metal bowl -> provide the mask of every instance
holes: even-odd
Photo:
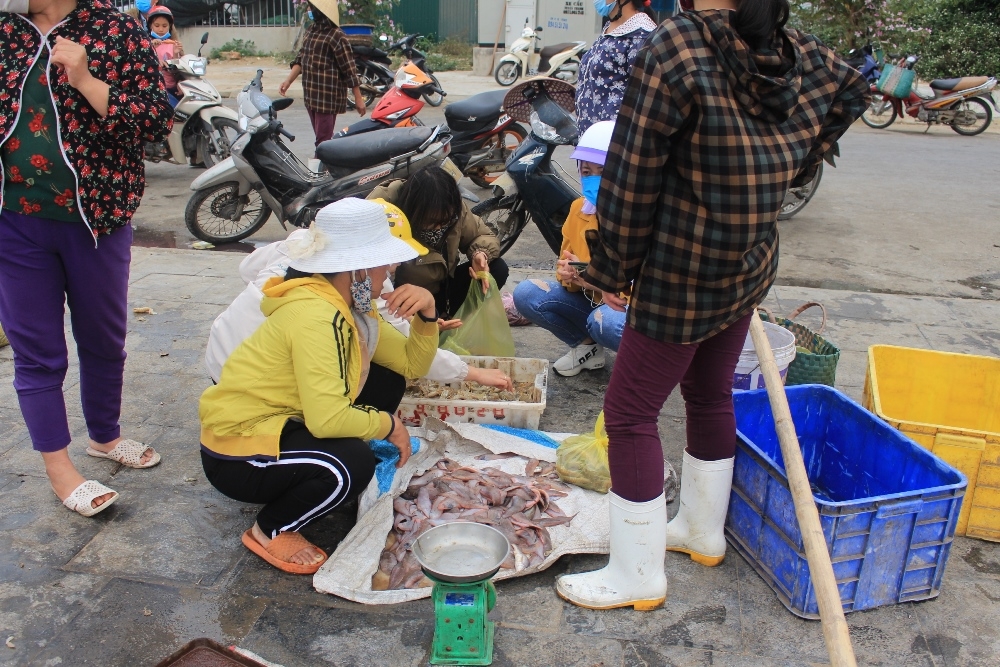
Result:
[[[490,578],[499,570],[502,563],[507,559],[510,549],[509,541],[501,532],[490,526],[473,522],[451,522],[430,529],[418,537],[411,549],[424,571],[431,577],[444,581],[459,583],[473,582]]]

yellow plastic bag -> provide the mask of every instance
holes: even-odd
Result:
[[[583,488],[606,494],[611,485],[608,456],[608,439],[604,423],[604,415],[603,410],[598,417],[593,432],[572,436],[562,441],[557,450],[556,470],[561,480]]]
[[[501,295],[494,278],[488,274],[480,274],[471,284],[465,300],[453,317],[463,322],[459,328],[443,332],[440,337],[440,348],[461,355],[512,357],[515,353],[514,343]],[[489,289],[486,295],[483,294],[480,278],[489,277]]]

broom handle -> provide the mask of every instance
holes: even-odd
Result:
[[[493,72],[496,60],[496,52],[498,48],[500,34],[505,26],[506,6],[508,0],[504,0],[502,13],[492,53],[491,62],[491,75]]]
[[[832,667],[856,667],[856,662],[830,557],[811,489],[781,378],[762,322],[755,310],[751,318],[750,332],[766,385],[776,430],[779,440],[786,473],[795,508],[796,515],[805,548],[810,574],[817,599],[824,637]]]

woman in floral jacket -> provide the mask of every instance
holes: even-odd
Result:
[[[90,440],[87,453],[138,468],[155,466],[161,457],[149,447],[120,437],[119,419],[123,379],[132,218],[144,191],[143,141],[162,141],[170,130],[172,112],[159,76],[157,60],[147,34],[134,19],[120,13],[103,0],[30,0],[27,14],[0,13],[0,319],[14,351],[15,370],[14,385],[33,446],[41,453],[52,488],[68,508],[88,517],[111,506],[118,494],[94,481],[84,481],[66,453],[71,440],[62,388],[68,364],[64,327],[64,304],[68,303],[79,358],[82,406]]]

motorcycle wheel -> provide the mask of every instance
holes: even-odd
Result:
[[[366,67],[359,66],[358,71],[364,103],[366,107],[371,107],[378,95],[379,78]],[[355,104],[353,96],[353,90],[348,90],[347,95],[349,105],[352,109]]]
[[[890,102],[880,93],[872,93],[872,101],[870,105],[862,114],[862,121],[870,127],[877,129],[883,129],[888,127],[897,119],[897,112],[894,105]]]
[[[199,152],[202,157],[205,168],[209,169],[229,157],[231,145],[242,132],[237,121],[225,118],[212,118],[212,132],[215,136],[218,147],[218,151],[208,135],[203,133],[199,138]]]
[[[426,103],[433,107],[437,107],[441,105],[444,98],[441,94],[434,93],[432,94],[424,94],[422,96]],[[434,74],[428,73],[428,75],[433,81],[435,86],[443,90],[443,88]]]
[[[488,138],[480,145],[479,149],[490,147],[499,148],[501,158],[505,164],[507,159],[528,136],[527,130],[518,123],[513,123],[498,134]],[[504,171],[488,172],[483,168],[475,168],[465,173],[477,186],[485,188],[490,186]]]
[[[527,213],[523,210],[519,198],[515,197],[510,198],[510,201],[504,202],[505,197],[493,197],[473,207],[472,212],[480,217],[490,228],[498,239],[500,246],[500,256],[504,255],[513,245],[527,224]]]
[[[194,194],[186,206],[185,215],[186,225],[191,234],[200,240],[215,244],[233,243],[241,240],[253,234],[265,224],[271,212],[258,191],[254,190],[244,196],[239,196],[239,183],[229,182]]]
[[[521,73],[521,69],[519,64],[510,62],[505,62],[500,64],[495,73],[495,79],[498,84],[505,87],[512,85],[519,77]]]
[[[969,125],[958,125],[953,122],[950,126],[956,133],[965,136],[975,136],[985,131],[991,123],[992,117],[992,110],[989,104],[977,97],[973,97],[965,100],[957,106],[958,113],[973,113],[976,117],[976,122]]]
[[[818,188],[823,174],[823,164],[821,163],[813,180],[802,187],[790,189],[786,194],[781,208],[777,217],[778,221],[787,220],[799,213],[809,202]]]

